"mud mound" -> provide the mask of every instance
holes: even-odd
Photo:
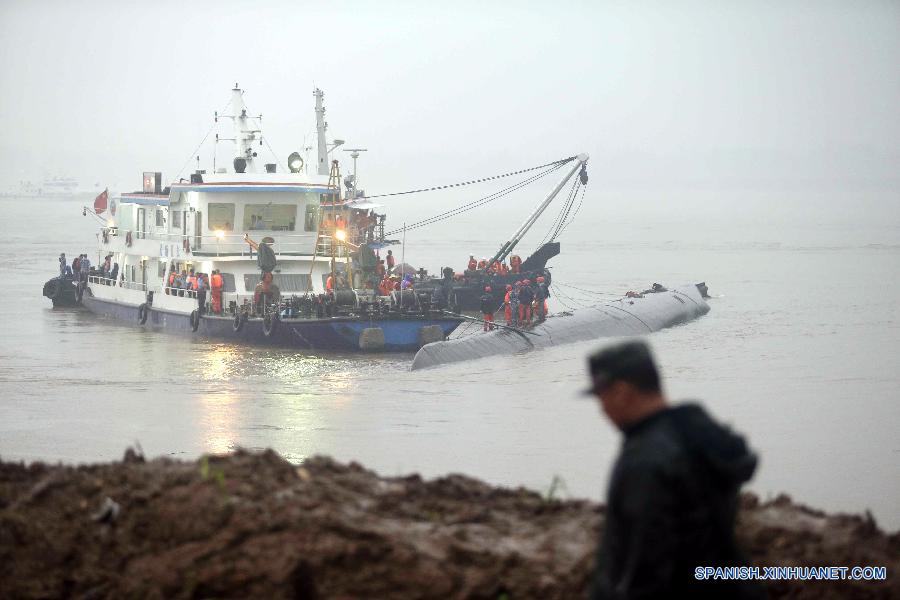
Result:
[[[295,467],[270,451],[258,455],[244,452],[187,463],[161,459],[145,462],[131,451],[121,463],[75,467],[0,463],[0,597],[87,597],[446,598],[585,598],[596,541],[602,522],[602,507],[585,501],[550,501],[531,491],[495,488],[469,478],[455,475],[425,482],[417,476],[383,479],[355,464],[343,465],[319,456]],[[870,519],[826,515],[793,504],[785,497],[764,505],[747,495],[738,532],[757,565],[882,565],[888,568],[889,582],[786,582],[772,587],[773,596],[885,598],[897,593],[900,539],[883,535]]]

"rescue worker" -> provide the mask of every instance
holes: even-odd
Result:
[[[216,269],[213,272],[210,283],[211,291],[211,295],[212,309],[215,314],[222,314],[222,303],[223,279],[220,271]]]
[[[193,267],[189,272],[187,279],[186,289],[193,291],[197,291],[197,278]]]
[[[519,295],[521,290],[522,282],[520,281],[516,281],[514,287],[509,294],[510,300],[510,308],[512,319],[512,325],[516,326],[520,324],[519,315],[520,308],[519,303]]]
[[[375,274],[379,281],[384,278],[386,272],[385,261],[379,259],[375,267]]]
[[[507,284],[505,288],[506,292],[504,298],[504,314],[507,327],[512,325],[511,293],[513,289],[512,285]]]
[[[530,280],[527,279],[522,281],[522,285],[519,291],[519,321],[520,325],[530,325],[532,318],[532,304],[534,297],[534,295],[530,285]]]
[[[62,277],[66,274],[67,261],[65,253],[61,253],[59,257],[59,276]]]
[[[505,261],[500,264],[500,275],[506,277],[509,273],[509,269]]]
[[[334,289],[334,277],[330,274],[329,274],[326,280],[325,289],[326,293],[331,294],[329,293],[333,293]]]
[[[203,315],[206,311],[206,303],[207,289],[210,287],[204,273],[198,273],[196,279],[196,287],[198,306],[198,314]]]
[[[473,255],[470,254],[470,257],[468,263],[467,270],[470,271],[475,271],[477,267],[477,262]]]
[[[487,259],[483,256],[477,263],[477,269],[480,270],[485,270],[487,266]]]
[[[167,283],[167,287],[166,292],[167,294],[171,294],[171,288],[175,288],[176,270],[174,264],[170,270],[170,271]]]
[[[385,262],[386,262],[387,271],[389,274],[394,267],[395,265],[395,258],[393,254],[392,255],[392,250],[389,249],[386,256]]]
[[[533,309],[534,320],[539,323],[543,321],[545,317],[545,302],[544,289],[541,283],[544,277],[538,277],[536,283],[533,287],[534,294]]]
[[[520,273],[521,262],[521,258],[517,255],[512,255],[510,258],[511,273],[516,274]]]
[[[547,285],[543,276],[539,276],[537,279],[538,284],[541,290],[543,299],[542,306],[542,320],[545,319],[548,312],[548,298],[550,297],[549,286]]]
[[[73,275],[76,280],[80,279],[80,271],[81,255],[77,255],[72,262],[72,267]]]
[[[254,292],[254,305],[259,315],[262,316],[265,314],[265,308],[266,304],[277,303],[280,299],[280,290],[273,282],[273,276],[271,272],[264,272],[261,280],[257,285]]]
[[[491,287],[487,285],[484,289],[484,293],[480,299],[480,307],[483,317],[485,332],[494,330],[493,319],[494,321],[495,302],[491,292]]]

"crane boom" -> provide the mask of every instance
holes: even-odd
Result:
[[[519,242],[570,179],[584,166],[589,158],[588,154],[580,154],[575,158],[575,162],[570,170],[548,196],[526,220],[509,240],[500,249],[488,264],[488,265],[505,260]]]

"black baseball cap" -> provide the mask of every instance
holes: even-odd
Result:
[[[622,380],[637,384],[641,387],[651,387],[659,390],[659,375],[650,348],[645,342],[638,340],[634,340],[601,349],[589,356],[588,361],[589,372],[592,378],[592,386],[582,391],[583,395],[592,395],[597,393],[614,381]]]

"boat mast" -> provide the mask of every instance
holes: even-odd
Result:
[[[575,173],[585,165],[589,157],[587,154],[579,154],[576,158],[574,164],[570,170],[549,195],[527,219],[512,237],[504,244],[493,258],[488,264],[489,266],[495,262],[502,262],[508,256],[534,223],[540,216]]]
[[[252,173],[257,172],[255,161],[257,154],[252,147],[254,141],[261,138],[261,129],[252,129],[249,120],[255,118],[260,119],[261,115],[256,117],[247,114],[247,109],[243,99],[243,92],[236,83],[232,91],[231,105],[233,109],[233,115],[220,115],[225,118],[231,118],[233,122],[234,138],[222,138],[216,137],[216,142],[232,140],[235,144],[235,157],[233,161],[233,165],[235,173]],[[220,117],[217,113],[216,120]]]
[[[316,123],[318,143],[318,162],[317,173],[320,175],[329,175],[326,134],[327,124],[325,120],[325,109],[323,104],[324,92],[318,88],[314,88],[314,95],[316,102],[315,113],[316,111]]]

